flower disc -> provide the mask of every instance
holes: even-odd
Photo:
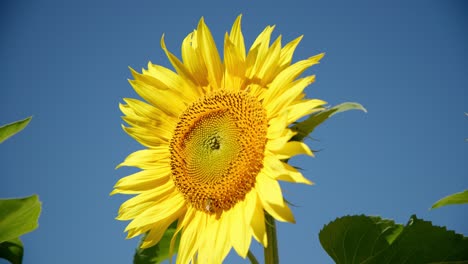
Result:
[[[259,101],[245,92],[231,93],[222,90],[202,97],[187,108],[180,118],[170,145],[172,176],[176,186],[190,204],[199,210],[209,213],[220,213],[231,208],[238,202],[243,200],[248,192],[254,187],[257,175],[263,166],[264,151],[266,142],[267,126],[266,112]]]

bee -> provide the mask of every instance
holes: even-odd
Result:
[[[212,205],[213,200],[210,198],[208,198],[205,202],[205,207],[206,211],[211,212],[213,212],[213,208],[214,209]]]

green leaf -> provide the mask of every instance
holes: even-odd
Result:
[[[0,243],[6,241],[10,241],[19,237],[24,234],[32,231],[38,227],[38,220],[41,209],[41,204],[36,194],[28,197],[17,199],[0,199]]]
[[[18,264],[22,263],[23,253],[23,246],[21,240],[17,238],[12,240],[0,243],[0,258],[3,258],[9,261],[13,264]]]
[[[464,204],[468,203],[468,190],[465,190],[465,191],[453,194],[445,197],[439,200],[435,203],[432,205],[431,209],[433,209],[444,206],[449,205],[460,204]]]
[[[413,264],[425,263],[463,261],[468,261],[468,238],[449,230],[444,227],[433,226],[431,222],[422,220],[413,215],[397,239],[391,244],[389,248],[377,256],[371,259],[368,263],[415,263]]]
[[[301,141],[305,138],[319,125],[332,116],[338,113],[351,110],[360,110],[366,112],[368,111],[360,104],[352,102],[346,102],[339,105],[326,109],[322,111],[311,114],[307,119],[292,126],[292,130],[298,133],[291,139],[294,141]]]
[[[157,264],[162,262],[171,258],[173,254],[177,253],[179,245],[180,239],[180,234],[176,238],[175,243],[173,251],[171,256],[170,247],[171,241],[177,227],[177,221],[176,221],[170,225],[163,235],[159,243],[149,248],[142,249],[138,247],[134,256],[134,264]],[[141,241],[143,242],[146,236],[143,236]]]
[[[395,224],[393,221],[379,218],[362,215],[358,216],[347,216],[339,218],[325,226],[318,235],[322,246],[333,259],[337,263],[362,263],[370,257],[374,256],[386,249],[389,245],[401,231],[403,229],[402,225]]]
[[[19,132],[26,127],[32,118],[33,117],[28,117],[28,118],[5,125],[1,127],[0,128],[0,143],[1,143],[10,137]]]
[[[468,259],[468,238],[442,227],[434,226],[429,222],[419,219],[415,216],[411,216],[409,223],[404,227],[389,220],[383,220],[377,217],[361,216],[347,216],[335,220],[324,227],[319,236],[321,244],[330,256],[338,263],[393,264],[399,263],[403,264],[442,263],[467,263]]]

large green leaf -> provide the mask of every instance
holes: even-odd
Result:
[[[422,220],[413,215],[401,233],[388,249],[370,260],[367,264],[374,263],[399,263],[403,264],[408,263],[414,264],[425,263],[443,263],[459,261],[464,261],[468,262],[468,238],[453,231],[448,231],[445,227],[433,226],[431,222]]]
[[[352,102],[346,102],[339,105],[326,109],[322,111],[311,114],[307,119],[292,126],[292,130],[298,133],[291,139],[294,141],[301,141],[305,138],[319,125],[332,116],[338,113],[351,110],[360,110],[366,112],[368,111],[360,104]]]
[[[1,127],[0,128],[0,143],[1,143],[10,137],[19,132],[27,126],[30,121],[32,117],[28,117],[28,118],[5,125]]]
[[[10,241],[19,237],[24,234],[32,231],[38,227],[38,220],[41,209],[41,204],[36,194],[28,197],[17,199],[0,199],[0,243],[6,241]]]
[[[453,194],[445,197],[439,200],[435,203],[432,205],[431,209],[433,209],[444,206],[448,205],[461,204],[467,204],[468,202],[468,190],[465,190],[465,191]]]
[[[318,236],[323,247],[336,263],[395,264],[451,263],[468,263],[468,238],[442,227],[434,226],[429,222],[419,219],[413,215],[406,226],[395,224],[391,221],[369,216],[348,216],[338,219],[325,226]]]
[[[172,238],[176,230],[177,226],[177,221],[172,223],[169,227],[165,232],[159,243],[149,248],[142,249],[138,247],[134,256],[134,264],[157,264],[162,262],[171,258],[173,254],[177,253],[179,245],[180,235],[176,237],[175,244],[172,252],[170,252],[170,246]],[[142,241],[146,238],[142,237]]]
[[[17,238],[10,241],[5,241],[1,243],[0,244],[0,258],[3,258],[9,261],[13,264],[18,264],[22,263],[23,253],[23,246],[21,240]]]
[[[362,263],[370,257],[374,256],[386,249],[403,228],[403,226],[395,224],[393,221],[379,218],[362,215],[358,216],[347,216],[339,218],[325,226],[318,235],[322,246],[333,259],[337,263]]]

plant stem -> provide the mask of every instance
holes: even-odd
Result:
[[[265,225],[267,237],[268,244],[266,248],[264,248],[264,250],[265,264],[279,264],[278,248],[277,243],[277,239],[276,228],[275,219],[270,215],[266,212],[265,213]]]
[[[251,263],[252,264],[259,264],[258,260],[256,258],[250,250],[248,252],[247,258],[248,257]]]

